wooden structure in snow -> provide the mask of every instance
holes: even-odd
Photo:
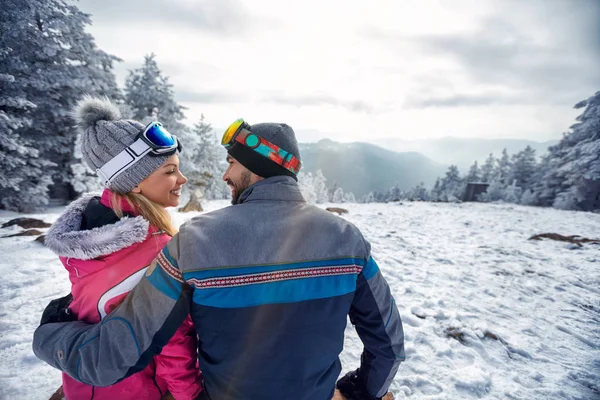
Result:
[[[481,194],[486,192],[489,185],[489,183],[477,182],[468,183],[462,200],[466,202],[471,201],[478,201],[477,197]]]

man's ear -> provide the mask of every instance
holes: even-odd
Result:
[[[135,193],[139,193],[137,194],[141,193],[141,188],[138,187],[140,186],[135,186],[131,191],[131,192]]]

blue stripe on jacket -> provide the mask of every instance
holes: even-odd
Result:
[[[182,283],[176,280],[166,273],[160,265],[159,265],[149,267],[154,269],[152,272],[147,278],[152,285],[161,292],[172,299],[177,301],[180,296],[182,288]]]
[[[195,289],[193,295],[193,302],[200,305],[223,308],[231,308],[255,306],[266,304],[288,303],[339,296],[353,292],[356,287],[357,274],[346,274],[342,275],[315,277],[265,283],[256,283],[243,286],[203,289]]]

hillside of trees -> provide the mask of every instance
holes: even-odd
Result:
[[[505,148],[498,157],[491,153],[481,166],[475,160],[466,175],[461,176],[457,165],[451,165],[443,176],[439,178],[430,190],[426,190],[423,185],[419,185],[408,191],[403,191],[397,185],[385,192],[372,192],[362,201],[395,201],[404,199],[428,201],[461,201],[464,197],[467,183],[485,183],[489,185],[486,192],[481,194],[476,200],[489,202],[498,201],[527,205],[551,207],[563,209],[597,211],[600,207],[600,91],[591,97],[576,104],[575,108],[583,111],[557,144],[550,146],[547,153],[539,162],[535,151],[530,145],[510,156]]]

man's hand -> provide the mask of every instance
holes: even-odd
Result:
[[[347,373],[346,375],[339,379],[336,385],[336,388],[333,399],[338,400],[394,400],[394,396],[391,392],[387,392],[383,397],[375,397],[370,395],[363,386],[358,376],[359,370],[355,370]]]
[[[68,295],[51,301],[45,309],[43,313],[41,318],[40,325],[48,323],[76,321],[77,317],[68,307],[74,298],[70,292]]]

